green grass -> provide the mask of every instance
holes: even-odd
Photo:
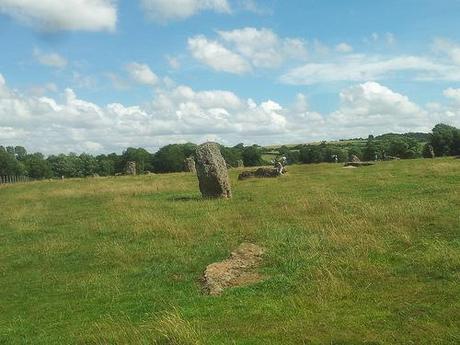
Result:
[[[0,187],[0,344],[459,344],[460,337],[460,161],[451,159],[386,162],[360,169],[346,169],[334,164],[291,166],[288,175],[278,179],[237,181],[238,170],[231,171],[234,198],[230,200],[202,200],[198,191],[196,177],[190,174],[178,174],[50,181]],[[268,279],[256,285],[229,290],[217,298],[202,294],[200,279],[206,265],[223,259],[244,240],[259,244],[268,250],[261,271]]]

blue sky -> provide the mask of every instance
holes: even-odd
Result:
[[[0,0],[0,145],[24,145],[30,150],[40,150],[47,153],[75,151],[98,152],[120,151],[128,146],[140,146],[154,150],[163,145],[176,142],[216,140],[229,145],[241,142],[262,144],[293,143],[361,136],[386,132],[427,131],[440,121],[460,126],[460,1],[404,0],[397,1],[251,0],[69,0],[65,1]]]

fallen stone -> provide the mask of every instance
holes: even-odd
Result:
[[[199,183],[199,187],[203,197],[208,198],[231,198],[232,196],[231,188],[225,161],[221,154],[219,145],[215,143],[206,143],[199,146],[196,151],[196,170]]]
[[[239,174],[238,180],[244,180],[250,178],[256,177],[257,178],[273,178],[277,177],[281,175],[277,169],[275,168],[263,167],[253,171],[245,171]],[[286,172],[286,170],[283,171]]]
[[[236,250],[232,252],[229,258],[221,262],[210,264],[206,269],[204,273],[204,286],[207,293],[214,296],[219,295],[227,288],[249,285],[262,281],[264,279],[260,274],[256,272],[256,268],[260,266],[264,249],[254,244],[248,243],[242,243]]]
[[[344,167],[348,167],[351,166],[356,167],[371,166],[376,164],[373,162],[346,162],[344,165]]]

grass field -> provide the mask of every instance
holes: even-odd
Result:
[[[385,161],[373,167],[348,169],[332,164],[291,166],[287,176],[277,179],[237,181],[238,170],[231,170],[234,198],[230,200],[201,200],[196,179],[192,174],[178,174],[49,181],[0,187],[0,344],[460,344],[460,159]],[[267,248],[261,272],[268,279],[256,285],[228,290],[221,297],[209,297],[202,292],[200,278],[207,264],[226,258],[232,250],[245,240]]]

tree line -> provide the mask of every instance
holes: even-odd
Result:
[[[281,156],[286,156],[289,164],[331,162],[344,162],[354,155],[365,161],[380,160],[393,157],[405,159],[436,156],[460,155],[460,130],[454,127],[443,124],[438,124],[433,128],[432,133],[418,133],[396,134],[390,133],[375,137],[371,135],[366,139],[359,138],[330,143],[324,142],[319,144],[299,145],[292,147],[282,146],[276,149],[265,148],[257,145],[247,146],[241,144],[231,147],[221,146],[221,152],[229,167],[236,167],[240,165],[240,160],[247,167],[269,164],[271,160]],[[55,178],[67,177],[110,176],[124,173],[128,162],[135,161],[137,173],[142,174],[150,172],[159,173],[179,172],[184,170],[184,162],[186,158],[194,154],[197,144],[188,143],[184,144],[172,144],[163,147],[155,153],[151,153],[142,148],[128,148],[120,154],[113,153],[94,156],[86,153],[78,154],[73,153],[53,155],[46,157],[41,153],[28,153],[23,146],[0,146],[0,176],[27,176],[34,179]]]

